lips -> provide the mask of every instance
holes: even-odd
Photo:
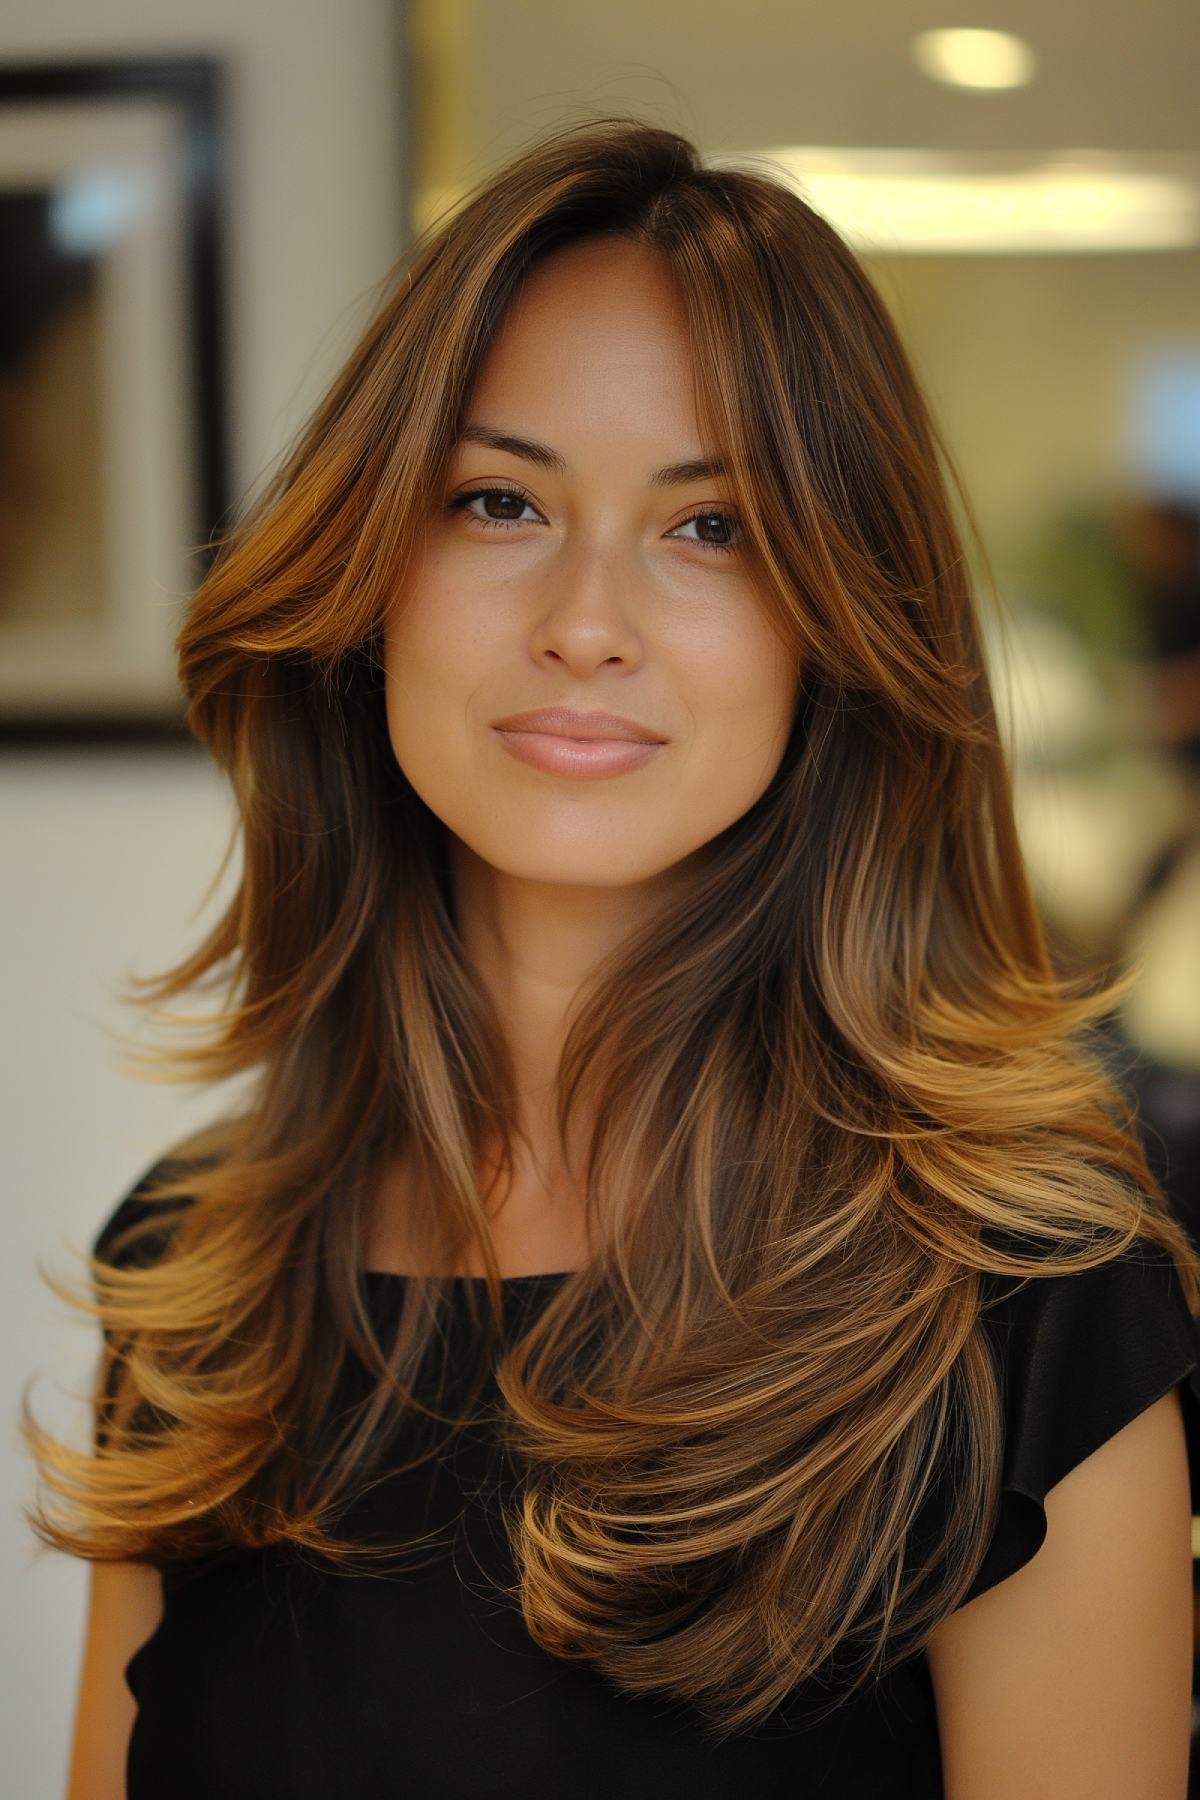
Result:
[[[494,729],[506,731],[531,732],[583,741],[617,740],[635,743],[658,744],[666,741],[661,735],[639,722],[617,715],[599,711],[580,711],[561,707],[540,709],[510,716],[496,722]]]
[[[546,774],[576,780],[606,779],[640,768],[656,757],[657,751],[665,747],[664,742],[648,742],[596,737],[584,739],[549,732],[496,728],[496,741],[514,758]]]

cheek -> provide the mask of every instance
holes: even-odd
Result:
[[[487,671],[499,665],[499,642],[488,639],[488,611],[435,566],[428,568],[392,611],[384,635],[388,725],[394,749],[403,767],[422,760],[452,762],[465,748],[469,728],[477,723],[471,715],[472,697],[487,679]]]
[[[455,579],[448,559],[430,554],[412,575],[393,606],[384,635],[389,677],[413,687],[433,675],[440,679],[452,675],[464,652],[468,651],[487,610],[471,599],[469,584]]]
[[[708,783],[726,799],[748,792],[747,805],[769,784],[787,745],[798,687],[793,655],[758,618],[748,624],[743,617],[741,629],[724,635],[709,645],[703,658],[690,661],[684,692],[692,718],[694,739],[693,778]]]

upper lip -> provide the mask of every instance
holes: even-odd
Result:
[[[603,711],[584,712],[562,707],[550,707],[512,715],[495,722],[495,729],[531,731],[578,739],[613,739],[651,743],[660,743],[666,741],[657,733],[636,721]]]

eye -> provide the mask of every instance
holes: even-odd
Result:
[[[677,536],[686,526],[695,525],[705,534],[714,528],[721,536],[714,538],[707,535],[698,535],[687,540],[705,549],[727,554],[735,551],[741,542],[741,526],[736,514],[716,508],[706,508],[696,512],[666,535]]]
[[[522,515],[527,508],[541,518],[525,490],[515,486],[488,484],[455,495],[447,504],[448,510],[462,513],[486,527],[503,529],[528,522]],[[706,550],[724,554],[732,554],[740,545],[742,530],[737,514],[723,509],[710,507],[698,510],[666,535],[680,536],[688,526],[697,526],[697,535],[687,540]],[[481,503],[486,510],[476,510],[476,503]]]
[[[524,491],[516,487],[490,485],[473,489],[455,496],[448,502],[448,510],[455,512],[462,511],[469,517],[485,526],[502,528],[527,522],[520,516],[526,507],[536,510]],[[475,501],[500,503],[510,509],[498,517],[473,510]]]

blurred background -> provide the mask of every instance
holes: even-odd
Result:
[[[0,1399],[11,1422],[25,1381],[45,1422],[79,1433],[96,1342],[38,1280],[37,1264],[67,1276],[115,1201],[172,1142],[223,1110],[231,1098],[136,1080],[121,1067],[125,1044],[146,1031],[117,993],[123,978],[173,963],[217,914],[237,871],[217,875],[232,819],[217,777],[182,730],[169,647],[210,531],[256,489],[351,348],[406,240],[543,128],[623,111],[684,131],[712,159],[764,161],[790,179],[854,244],[891,306],[979,520],[1001,605],[988,650],[1013,763],[1023,844],[1056,959],[1066,968],[1138,965],[1138,980],[1101,1047],[1137,1107],[1147,1151],[1179,1214],[1200,1238],[1200,131],[1195,101],[1200,15],[1191,1],[996,3],[984,18],[906,0],[841,0],[837,6],[612,0],[602,8],[475,0],[289,0],[34,5],[10,0],[0,18],[0,830],[3,834],[4,1168]],[[19,1513],[31,1476],[10,1422],[0,1463],[0,1589],[6,1793],[55,1796],[63,1783],[85,1592],[84,1568],[35,1551]]]

